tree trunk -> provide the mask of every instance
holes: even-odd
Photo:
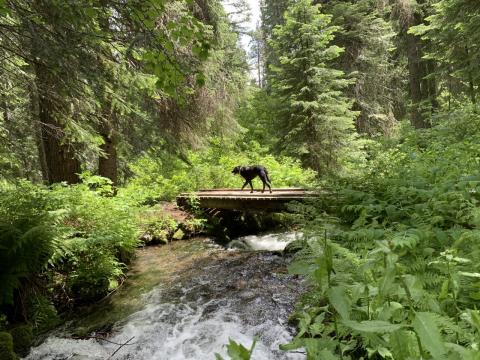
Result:
[[[440,105],[439,105],[437,97],[438,94],[437,83],[435,76],[433,76],[434,72],[435,72],[436,66],[435,62],[432,60],[426,60],[426,75],[429,76],[426,80],[427,82],[428,95],[432,109],[433,110],[434,110],[438,109]]]
[[[37,66],[36,72],[37,78],[39,120],[41,127],[41,139],[45,156],[45,160],[48,183],[52,184],[60,182],[77,183],[80,181],[78,174],[81,172],[79,160],[75,158],[75,155],[72,147],[65,135],[63,127],[59,124],[55,118],[55,109],[54,104],[50,96],[53,91],[49,84],[47,70]]]
[[[104,142],[100,148],[104,154],[99,156],[98,171],[100,176],[110,179],[115,187],[118,182],[117,147],[117,137],[114,129],[117,122],[117,114],[115,110],[112,106],[112,102],[111,95],[108,94],[105,88],[103,88],[103,95],[102,104],[103,120],[99,132],[102,137]],[[204,16],[208,16],[208,8],[204,0],[197,0],[197,3],[202,11]],[[99,24],[105,32],[109,32],[110,25],[107,18]],[[99,62],[103,61],[99,57]]]
[[[49,183],[48,173],[48,169],[47,165],[42,133],[42,125],[40,121],[39,112],[38,105],[39,107],[38,94],[34,81],[29,86],[30,108],[31,123],[35,131],[35,140],[37,148],[38,154],[38,159],[42,176],[43,183]]]
[[[412,103],[411,112],[411,123],[416,128],[426,128],[430,125],[426,121],[422,109],[422,101],[425,100],[423,95],[421,86],[424,73],[421,66],[421,46],[422,48],[421,40],[416,36],[411,34],[407,34],[407,51],[409,74],[410,95]]]
[[[472,74],[472,66],[470,56],[469,47],[465,46],[466,57],[468,62],[468,76],[469,88],[470,96],[472,104],[476,104],[476,96],[475,87]]]
[[[257,66],[258,80],[258,84],[259,88],[263,88],[261,72],[261,50],[260,39],[258,39],[257,42],[257,47],[258,45],[257,52]]]
[[[433,74],[435,66],[434,61],[422,59],[424,52],[423,50],[425,45],[423,41],[420,37],[408,33],[408,29],[412,26],[418,25],[423,22],[423,16],[416,11],[410,18],[405,27],[405,33],[406,39],[409,76],[410,94],[412,103],[411,112],[411,123],[416,129],[432,127],[425,115],[438,107],[437,98],[436,81],[434,76],[426,77]]]
[[[101,146],[101,150],[104,152],[104,156],[99,156],[99,175],[108,178],[112,181],[113,185],[117,185],[118,181],[117,174],[117,156],[116,141],[116,137],[113,133],[113,130],[109,128],[108,124],[104,124],[101,133],[104,142]]]

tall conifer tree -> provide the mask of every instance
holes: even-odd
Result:
[[[264,46],[264,67],[263,72],[265,75],[264,83],[269,93],[270,89],[269,78],[271,75],[270,67],[278,65],[278,59],[269,43],[273,36],[273,30],[278,25],[283,25],[284,21],[284,13],[288,7],[292,0],[260,0],[261,18],[261,28]]]
[[[346,145],[346,139],[354,130],[354,120],[356,113],[351,110],[351,102],[344,96],[343,91],[349,84],[342,71],[331,68],[329,64],[341,54],[342,48],[330,44],[337,28],[330,25],[332,16],[320,13],[320,5],[313,5],[311,0],[299,0],[290,6],[286,12],[284,24],[275,28],[271,45],[279,58],[279,65],[273,68],[272,84],[274,95],[278,97],[283,105],[279,112],[279,133],[281,140],[280,146],[285,153],[302,158],[304,165],[320,172],[331,171],[337,167],[341,148]]]
[[[441,96],[445,97],[450,108],[452,97],[461,101],[466,94],[472,103],[477,103],[480,87],[480,32],[480,2],[468,0],[439,0],[433,6],[433,15],[426,18],[427,24],[423,23],[408,30],[414,35],[422,36],[422,40],[430,42],[432,46],[427,49],[427,58],[437,63],[436,74],[442,90]]]
[[[354,100],[353,108],[361,112],[356,121],[356,128],[359,133],[375,136],[379,134],[391,135],[395,126],[396,120],[402,117],[404,107],[403,88],[394,85],[401,84],[407,70],[401,62],[394,57],[394,31],[391,23],[387,20],[389,7],[383,6],[379,0],[357,0],[353,1],[337,0],[330,0],[322,5],[322,12],[332,15],[332,25],[338,25],[341,29],[332,42],[346,50],[335,60],[335,64],[347,74],[353,74],[355,81],[349,88],[347,92],[348,97]]]

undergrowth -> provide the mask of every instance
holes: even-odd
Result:
[[[372,158],[362,177],[337,181],[330,198],[302,207],[306,237],[294,263],[289,268],[292,273],[306,275],[312,288],[303,298],[292,318],[298,322],[298,333],[292,342],[283,346],[285,350],[305,348],[310,359],[480,359],[480,313],[477,308],[480,297],[480,212],[478,208],[480,185],[480,119],[476,111],[463,111],[441,118],[433,129],[420,132],[405,130],[398,142],[369,149]]]
[[[57,312],[66,310],[75,305],[92,302],[100,299],[119,285],[139,243],[138,237],[139,231],[138,226],[134,220],[138,209],[111,196],[111,187],[106,179],[86,175],[82,184],[67,186],[61,184],[48,188],[23,181],[8,184],[4,183],[0,187],[0,311],[6,314],[9,323],[30,322],[37,333],[47,330],[59,323]]]
[[[275,157],[268,153],[268,149],[260,146],[257,142],[252,141],[242,150],[232,141],[222,141],[213,137],[208,148],[189,152],[186,159],[181,159],[163,152],[159,149],[153,149],[132,164],[131,168],[135,175],[119,193],[120,197],[127,198],[141,204],[153,204],[161,200],[170,200],[180,193],[185,192],[191,192],[201,189],[224,188],[236,188],[240,189],[244,182],[241,177],[232,175],[232,171],[235,166],[243,166],[259,164],[264,166],[268,169],[273,188],[288,187],[313,187],[316,182],[316,174],[311,170],[302,169],[300,163],[288,157]],[[254,187],[259,189],[262,183],[257,178],[254,182]]]

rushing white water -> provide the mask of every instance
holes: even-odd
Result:
[[[129,317],[124,325],[119,325],[118,333],[108,340],[118,343],[124,343],[133,337],[134,345],[125,346],[116,354],[115,359],[167,359],[171,360],[190,359],[213,359],[216,352],[226,357],[225,345],[230,338],[249,347],[255,335],[260,334],[261,338],[254,351],[254,359],[275,359],[284,358],[288,359],[303,358],[296,356],[282,356],[277,349],[280,344],[288,342],[291,336],[282,324],[277,319],[253,326],[247,326],[243,325],[240,317],[229,309],[228,305],[220,305],[210,302],[194,308],[189,304],[165,304],[149,305],[143,310]],[[38,347],[33,350],[27,359],[70,359],[81,356],[86,359],[107,359],[119,346],[110,343],[93,340],[75,340],[52,337]],[[154,298],[161,297],[160,293],[155,291],[150,297]],[[206,316],[207,309],[212,306],[217,308]]]
[[[292,330],[286,323],[298,292],[292,277],[283,273],[275,273],[276,269],[286,264],[281,256],[268,253],[232,254],[220,261],[213,259],[207,263],[196,264],[195,276],[184,282],[179,281],[171,289],[159,286],[144,296],[146,305],[143,309],[133,314],[114,326],[112,333],[108,340],[121,345],[131,339],[132,345],[127,345],[118,350],[119,346],[105,341],[95,339],[83,340],[67,339],[53,336],[31,351],[27,360],[94,359],[107,359],[117,350],[112,359],[124,359],[147,360],[160,359],[171,360],[190,359],[194,360],[215,359],[215,352],[228,359],[226,346],[231,338],[249,348],[255,335],[259,338],[251,359],[304,359],[304,355],[298,353],[288,354],[279,350],[279,345],[289,342]],[[246,243],[263,246],[272,245],[276,251],[296,237],[289,233],[286,237],[275,235],[257,237],[251,236],[243,238]]]
[[[299,232],[289,232],[291,233],[273,234],[268,234],[260,236],[253,235],[241,237],[233,241],[233,246],[245,248],[258,251],[258,250],[273,251],[283,251],[288,244],[296,240],[301,238],[303,234]],[[247,246],[238,245],[242,243]]]

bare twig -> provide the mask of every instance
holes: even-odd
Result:
[[[131,337],[128,341],[123,344],[120,345],[119,348],[118,348],[110,355],[111,356],[107,358],[107,360],[113,358],[114,355],[122,348],[127,345],[132,345],[135,343],[130,343],[132,344],[128,343],[136,337],[133,337],[135,336]]]

